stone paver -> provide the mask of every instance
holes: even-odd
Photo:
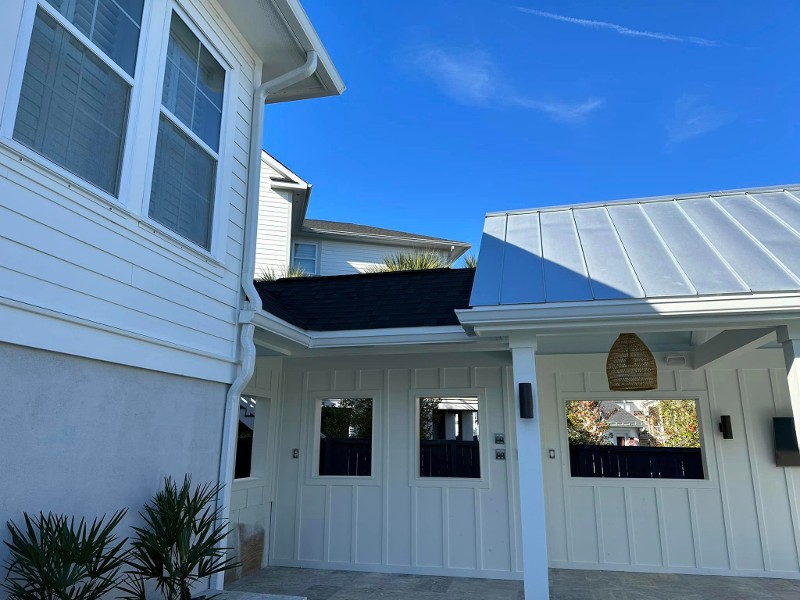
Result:
[[[451,598],[462,600],[523,600],[522,582],[517,581],[393,574],[269,567],[236,582],[229,589],[241,592],[294,595],[314,600],[445,600]],[[602,571],[560,570],[550,569],[551,600],[800,600],[800,580],[711,576],[651,574]],[[230,600],[250,600],[247,596]]]

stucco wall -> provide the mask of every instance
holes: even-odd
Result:
[[[192,473],[195,482],[217,481],[226,385],[138,369],[0,343],[0,400],[2,407],[0,429],[0,522],[22,519],[22,512],[49,511],[91,517],[123,508],[130,508],[120,534],[129,535],[129,524],[138,522],[138,511],[169,475],[182,480],[184,473]],[[0,563],[8,557],[7,547],[0,545]],[[0,531],[0,540],[7,539],[5,526]]]

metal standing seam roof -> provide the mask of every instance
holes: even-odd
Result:
[[[640,299],[792,291],[800,291],[800,185],[777,188],[715,192],[681,197],[663,197],[490,214],[486,218],[470,306],[483,306],[622,299]]]

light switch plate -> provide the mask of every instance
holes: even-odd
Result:
[[[502,433],[496,433],[495,435],[494,433],[495,444],[500,445],[504,445],[505,443],[505,435]]]
[[[505,460],[506,458],[506,453],[504,449],[496,449],[495,452],[495,456],[497,460]]]

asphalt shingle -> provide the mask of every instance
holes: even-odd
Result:
[[[445,269],[405,271],[322,277],[291,278],[256,283],[265,310],[282,319],[307,330],[325,331],[459,325],[455,310],[469,307],[469,300],[475,269]]]

